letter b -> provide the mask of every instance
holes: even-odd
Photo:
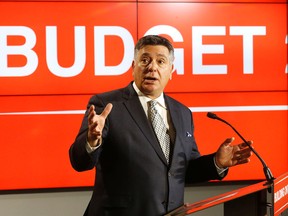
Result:
[[[27,76],[31,74],[36,70],[38,63],[38,58],[36,53],[32,49],[36,43],[36,36],[33,30],[27,27],[23,26],[0,26],[0,77],[16,77]],[[17,67],[8,67],[8,55],[22,55],[26,57],[27,61],[26,65]],[[7,40],[8,36],[23,36],[25,39],[25,43],[21,45],[12,45],[8,46]]]

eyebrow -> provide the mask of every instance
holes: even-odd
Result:
[[[158,57],[165,57],[163,58],[168,59],[170,58],[165,55],[160,53],[155,55]],[[140,56],[142,57],[143,56],[150,56],[150,54],[148,53],[144,53]]]

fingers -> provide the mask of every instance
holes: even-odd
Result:
[[[253,141],[247,141],[247,143],[242,143],[238,145],[240,149],[243,149],[248,147],[249,146],[253,147],[251,146],[253,143]]]
[[[233,154],[233,158],[232,160],[234,161],[235,165],[243,164],[246,163],[250,162],[250,158],[252,154],[252,153],[251,149],[246,146],[246,147],[247,148],[236,151],[234,155]]]
[[[101,114],[101,116],[105,118],[105,120],[111,111],[113,106],[111,103],[108,103],[105,108]]]
[[[237,151],[233,156],[233,159],[238,160],[249,158],[252,154],[252,151],[248,148],[246,149]]]
[[[250,159],[248,158],[244,159],[241,159],[237,160],[237,164],[235,165],[238,165],[250,162]]]
[[[93,124],[93,119],[96,114],[94,105],[91,105],[88,112],[88,123],[89,125]]]
[[[252,143],[252,141],[246,142],[248,143],[243,143],[234,145],[230,144],[236,139],[233,137],[229,138],[227,138],[222,144],[216,153],[216,164],[220,167],[229,167],[241,164],[248,163],[250,160],[250,156],[252,155],[252,151],[249,147]]]
[[[100,115],[97,115],[95,111],[95,106],[93,105],[90,106],[88,112],[88,125],[90,133],[97,137],[101,136],[103,125],[105,124],[105,120],[111,111],[113,106],[112,105],[110,102],[109,104],[107,104],[103,111]],[[100,125],[100,127],[99,128],[96,126]]]
[[[96,115],[95,108],[95,106],[93,105],[91,105],[88,112],[89,113],[88,116],[88,121],[90,125],[93,124],[93,120]],[[105,119],[107,118],[107,117],[110,113],[112,109],[113,105],[110,103],[108,103],[101,114],[99,115]]]
[[[241,149],[249,148],[249,146],[252,147],[253,141],[247,141],[247,143],[243,143],[235,145],[234,146],[234,147],[238,147],[241,151]],[[233,137],[229,138],[227,138],[223,143],[222,145],[227,146],[228,146],[236,139]]]
[[[248,148],[241,150],[240,153],[242,157],[250,157],[252,155],[252,151]]]
[[[246,163],[250,161],[250,156],[252,155],[251,150],[250,152],[248,148],[247,150],[249,151],[245,151],[244,153],[244,151],[238,154],[237,153],[235,157],[237,158],[233,159],[237,161],[237,164],[241,164]]]

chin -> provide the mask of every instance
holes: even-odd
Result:
[[[158,90],[154,89],[153,90],[145,88],[146,89],[143,89],[142,93],[143,93],[148,96],[155,97],[155,98],[159,96],[160,96],[160,95],[162,92]]]

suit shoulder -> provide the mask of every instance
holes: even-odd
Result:
[[[127,95],[131,94],[131,88],[127,87],[121,88],[105,92],[93,95],[90,100],[92,101],[99,100],[103,102],[103,103],[114,102],[120,101],[124,99]]]
[[[105,92],[98,94],[95,95],[95,96],[103,99],[104,100],[113,100],[113,98],[119,98],[119,95],[120,97],[123,93],[124,88],[120,88],[122,89],[117,89]]]

